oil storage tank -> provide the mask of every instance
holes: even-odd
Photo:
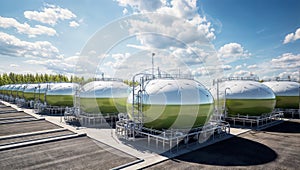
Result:
[[[238,115],[247,116],[261,116],[264,114],[271,113],[275,107],[276,102],[275,95],[271,89],[267,86],[257,81],[251,80],[235,80],[230,78],[218,83],[219,90],[215,89],[217,88],[212,89],[212,92],[215,98],[220,100],[216,102],[220,105],[224,105],[226,106],[222,109],[226,109],[228,116],[234,116]],[[220,95],[218,97],[217,93],[218,90]]]
[[[45,103],[46,100],[45,99],[47,90],[49,89],[52,83],[42,83],[38,84],[38,85],[34,93],[35,93],[35,95],[39,100],[41,103]]]
[[[27,101],[31,101],[35,100],[36,96],[35,93],[39,85],[40,84],[28,84],[24,90],[23,93],[24,99]]]
[[[21,84],[17,91],[17,97],[20,98],[24,98],[24,92],[27,86],[27,84]]]
[[[11,91],[12,97],[17,98],[18,96],[18,92],[20,87],[21,89],[22,85],[23,84],[15,84],[11,89]]]
[[[7,85],[3,85],[1,86],[0,87],[0,96],[2,100],[4,97],[4,89],[6,86]]]
[[[188,129],[203,126],[210,118],[213,113],[214,100],[209,91],[200,83],[191,79],[186,79],[160,78],[149,80],[144,82],[143,85],[137,86],[131,93],[128,98],[128,112],[130,119],[135,120],[135,117],[140,114],[144,127],[160,130],[173,128],[174,129]]]
[[[263,84],[271,88],[275,94],[276,96],[276,108],[287,109],[299,109],[299,98],[300,84],[296,82],[290,81],[270,81],[268,82],[263,82]]]
[[[46,91],[46,101],[47,105],[54,106],[64,106],[73,107],[73,103],[75,92],[79,85],[75,83],[54,83],[56,84],[52,84],[50,88]]]
[[[126,84],[121,81],[123,80],[113,79],[102,79],[104,80],[97,81],[93,81],[88,83],[83,86],[80,92],[80,107],[82,112],[93,114],[100,114],[103,116],[115,116],[119,113],[125,113],[126,111],[126,102],[129,92],[129,86]]]
[[[12,84],[6,84],[8,85],[4,85],[2,88],[2,92],[3,98],[5,100],[7,100],[9,96],[10,95],[9,90],[8,90],[11,85]]]

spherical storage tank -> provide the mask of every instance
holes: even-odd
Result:
[[[0,86],[0,94],[3,95],[4,95],[4,89],[5,85],[1,85],[3,86]]]
[[[56,106],[68,106],[72,107],[73,105],[73,101],[76,89],[77,87],[78,89],[78,84],[72,83],[54,83],[56,84],[52,84],[50,88],[46,91],[46,99],[47,105]]]
[[[5,94],[9,96],[12,95],[12,89],[14,88],[15,84],[10,84],[6,86],[5,89]]]
[[[17,97],[19,96],[17,96],[19,89],[20,87],[21,89],[22,85],[23,84],[16,84],[11,88],[11,92],[12,96],[16,98]]]
[[[274,92],[276,96],[276,108],[291,109],[298,109],[299,107],[299,92],[300,84],[296,82],[286,81],[272,81],[268,82],[264,82],[263,84],[271,88]]]
[[[100,113],[104,116],[107,116],[116,115],[119,113],[125,113],[126,111],[126,102],[129,92],[129,86],[124,83],[121,81],[106,80],[104,81],[95,81],[85,84],[82,88],[80,92],[80,106],[82,111],[88,113],[96,113],[96,114]]]
[[[144,127],[153,128],[158,130],[171,128],[180,129],[199,127],[204,125],[213,113],[213,98],[209,91],[201,84],[195,80],[181,79],[153,79],[145,82],[142,92],[139,85],[134,91],[135,95],[134,99],[135,107],[136,108],[134,114],[132,111],[133,95],[133,91],[128,97],[128,112],[131,119],[138,114],[137,111],[137,103],[138,99],[140,99],[142,114],[142,118]],[[140,94],[138,98],[137,96],[138,92]]]
[[[39,85],[40,84],[28,84],[24,90],[23,95],[26,101],[35,100],[35,98],[38,96],[35,96],[35,93]]]
[[[276,103],[275,95],[271,89],[263,84],[255,81],[243,80],[230,80],[219,83],[219,100],[220,98],[219,104],[226,103],[226,108],[228,112],[228,115],[239,115],[260,116],[265,113],[269,113],[273,111]],[[216,89],[213,89],[212,92],[216,100],[217,98]]]
[[[9,86],[12,86],[10,85],[4,85],[2,88],[2,93],[3,95],[7,95],[8,93],[7,89],[8,89]]]
[[[42,83],[38,84],[38,85],[35,91],[35,94],[42,104],[43,103],[45,102],[45,95],[47,91],[50,87],[52,83]]]
[[[22,98],[25,96],[23,95],[25,90],[27,86],[27,84],[21,84],[17,91],[17,96],[18,98]]]
[[[0,86],[0,94],[3,95],[4,93],[4,91],[5,85],[1,85],[3,86]]]

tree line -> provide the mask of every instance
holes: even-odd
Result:
[[[37,74],[39,73],[33,74],[16,74],[11,72],[8,74],[6,73],[0,74],[0,85],[13,84],[18,84],[33,83],[37,83],[56,82],[81,82],[84,80],[83,77],[71,76],[69,79],[67,76],[60,74],[52,75],[54,74]]]

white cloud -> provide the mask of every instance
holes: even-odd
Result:
[[[230,44],[226,44],[219,49],[219,55],[224,58],[239,57],[247,57],[251,55],[247,50],[244,50],[244,49],[240,44],[236,43],[228,43]]]
[[[122,66],[123,67],[125,61],[129,58],[130,54],[131,53],[120,54],[122,53],[118,53],[116,54],[111,54],[111,59],[113,59],[113,61],[110,61],[103,64],[106,66],[108,66],[113,68],[114,69],[120,69],[118,68]],[[108,55],[107,57],[109,57]]]
[[[117,0],[120,6],[126,7],[130,7],[131,8],[136,12],[152,12],[156,10],[162,6],[162,1],[160,0]]]
[[[72,27],[74,27],[75,28],[80,26],[79,23],[78,23],[75,21],[71,21],[70,23],[69,21],[69,26]]]
[[[19,67],[19,65],[17,64],[10,64],[10,67]]]
[[[281,79],[286,79],[291,78],[293,80],[298,80],[299,82],[299,72],[297,71],[293,71],[295,72],[283,72],[278,75],[278,77],[283,78]]]
[[[238,65],[234,68],[237,70],[241,69],[242,67],[242,65]]]
[[[246,70],[241,70],[234,72],[230,74],[230,76],[235,77],[247,77],[252,76],[250,77],[255,76],[258,75],[254,72],[253,72]]]
[[[46,68],[54,73],[63,74],[72,74],[75,68],[77,62],[79,58],[78,56],[73,56],[69,57],[60,59],[49,59],[33,60],[29,60],[25,61],[25,63],[33,65],[33,66],[36,65],[42,66]]]
[[[285,53],[278,57],[271,60],[272,67],[279,69],[299,69],[300,67],[300,54],[297,54],[295,55],[291,53]]]
[[[28,57],[57,58],[62,56],[59,54],[59,50],[50,43],[51,42],[45,41],[41,41],[31,42],[23,41],[15,37],[15,36],[0,32],[0,54],[9,56],[24,57]]]
[[[127,8],[124,8],[123,11],[123,15],[126,15],[128,12]]]
[[[197,76],[205,76],[209,75],[209,71],[207,67],[200,67],[192,71],[192,75]]]
[[[129,30],[131,34],[141,33],[146,32],[151,33],[155,33],[157,34],[139,35],[138,39],[143,45],[158,48],[163,48],[182,45],[175,40],[179,40],[186,44],[203,41],[204,38],[206,43],[208,38],[210,40],[215,39],[214,30],[211,26],[211,23],[207,21],[205,17],[201,17],[198,13],[198,8],[195,0],[188,1],[178,0],[174,1],[156,0],[151,1],[137,0],[117,0],[120,6],[130,8],[136,13],[145,14],[145,18],[140,20],[130,20],[131,29]],[[155,12],[157,15],[150,15],[149,12]]]
[[[20,23],[16,20],[14,18],[10,18],[2,17],[0,15],[0,27],[4,28],[8,28],[12,27],[16,29],[19,33],[26,34],[30,37],[34,37],[37,35],[47,35],[52,36],[56,35],[56,31],[52,28],[51,28],[44,26],[39,25],[35,25],[35,27],[31,27],[29,24],[25,23]]]
[[[231,70],[232,68],[232,66],[228,65],[224,65],[221,67],[225,70]]]
[[[24,14],[25,18],[32,20],[39,21],[39,22],[51,25],[56,25],[59,20],[64,21],[62,20],[67,20],[71,19],[76,18],[76,15],[68,9],[62,8],[58,6],[47,4],[43,9],[41,12],[37,11],[25,11]]]
[[[172,53],[172,56],[176,56],[177,58],[181,58],[184,63],[190,66],[204,63],[206,59],[209,55],[210,54],[206,52],[202,49],[189,47],[190,48],[183,49],[185,48],[179,48],[175,49]]]
[[[297,40],[300,39],[300,28],[299,28],[294,32],[296,33],[290,33],[286,35],[284,40],[283,43],[284,44],[286,44]]]
[[[246,68],[250,69],[254,69],[259,67],[255,64],[254,65],[250,65]]]

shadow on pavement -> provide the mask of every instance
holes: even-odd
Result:
[[[288,120],[290,121],[285,121],[282,123],[271,127],[263,130],[263,131],[270,132],[287,133],[300,133],[300,120]]]
[[[209,146],[180,156],[173,159],[176,163],[177,161],[182,162],[182,161],[187,162],[202,164],[222,166],[246,166],[264,164],[272,161],[277,158],[277,154],[275,151],[263,144],[246,139],[238,137],[234,137],[227,140],[220,142],[214,144]]]

